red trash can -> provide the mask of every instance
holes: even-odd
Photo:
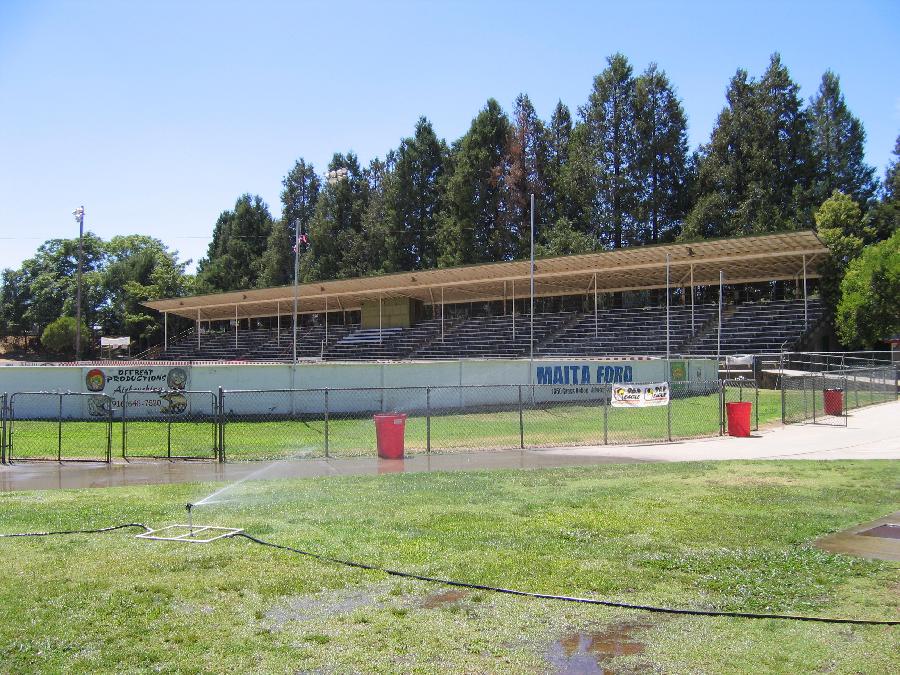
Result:
[[[825,389],[823,393],[824,399],[824,408],[826,414],[836,416],[843,416],[843,390],[839,388],[834,389]]]
[[[377,450],[378,456],[383,459],[404,459],[404,441],[406,414],[396,413],[385,413],[372,416],[376,426]]]
[[[750,437],[750,419],[752,404],[749,402],[728,402],[726,406],[728,429],[729,436],[740,437]]]

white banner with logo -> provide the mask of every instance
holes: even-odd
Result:
[[[629,385],[631,384],[613,385],[612,390],[612,407],[629,408],[655,407],[668,405],[670,399],[669,386],[667,382],[658,383]]]
[[[98,367],[83,369],[84,392],[98,394],[104,394],[112,399],[113,411],[121,411],[123,404],[127,400],[128,416],[135,417],[162,415],[179,415],[188,411],[189,405],[188,397],[181,392],[189,389],[191,367],[183,366],[146,366],[134,368]],[[102,416],[104,412],[98,405],[107,399],[97,396],[88,400],[90,416]]]

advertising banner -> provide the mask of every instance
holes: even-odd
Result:
[[[163,415],[180,415],[188,412],[189,398],[180,392],[189,389],[190,366],[143,366],[136,368],[99,367],[82,368],[84,390],[89,393],[104,394],[111,398],[114,412],[120,412],[125,400],[129,408],[127,416],[140,417]],[[94,396],[88,400],[88,411],[91,416],[103,416],[107,412],[99,407],[99,402],[108,400],[98,395],[93,403]]]
[[[613,386],[611,407],[634,408],[655,407],[668,405],[670,399],[668,382],[650,384]]]

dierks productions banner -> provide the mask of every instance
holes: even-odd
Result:
[[[621,407],[628,408],[665,406],[669,404],[669,386],[667,382],[638,385],[612,385],[612,407]]]
[[[85,392],[108,395],[111,399],[114,411],[121,411],[127,392],[128,416],[140,417],[162,415],[179,415],[188,411],[189,405],[188,397],[181,392],[189,389],[190,367],[153,366],[136,368],[118,368],[96,367],[82,369]],[[99,396],[88,399],[89,413],[93,416],[103,416],[109,412],[104,408],[108,404],[105,398]]]

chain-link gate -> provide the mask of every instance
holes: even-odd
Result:
[[[782,419],[785,424],[809,421],[819,424],[848,425],[849,410],[897,399],[896,370],[890,366],[872,368],[850,369],[782,377]]]
[[[123,458],[172,459],[217,459],[219,452],[219,408],[216,394],[210,391],[160,390],[151,392],[143,391],[126,392],[122,399],[121,422],[121,441]]]
[[[278,389],[274,390],[238,390],[220,391],[220,460],[291,459],[329,456],[329,392],[323,389],[307,390]]]
[[[7,461],[24,460],[111,462],[113,423],[113,400],[109,396],[102,394],[67,392],[62,393],[42,392],[16,392],[9,397]]]
[[[759,390],[755,380],[738,378],[736,379],[725,379],[721,381],[722,392],[721,397],[722,410],[720,415],[722,435],[727,432],[727,422],[726,407],[728,403],[739,402],[749,402],[753,405],[750,420],[750,431],[759,431]]]

